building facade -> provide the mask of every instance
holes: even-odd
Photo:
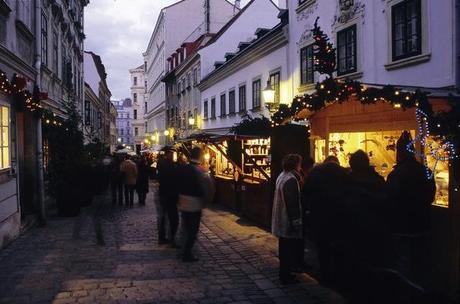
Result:
[[[143,55],[145,64],[144,65],[147,81],[148,88],[147,99],[147,132],[152,134],[156,132],[163,135],[166,128],[166,109],[165,105],[166,95],[165,84],[160,80],[164,77],[167,67],[167,57],[175,52],[184,41],[193,41],[205,33],[215,33],[239,10],[233,4],[225,0],[183,0],[166,7],[161,10],[146,50]],[[167,138],[162,136],[160,140],[163,144]],[[180,19],[180,26],[176,25]]]
[[[35,90],[40,92],[41,106],[51,111],[57,116],[65,117],[68,103],[74,103],[81,110],[83,95],[83,44],[84,36],[83,25],[84,7],[88,4],[88,0],[72,1],[57,0],[53,1],[45,0],[1,0],[0,5],[0,69],[5,77],[11,81],[14,75],[24,81],[21,85],[22,90],[31,92]],[[2,138],[0,152],[1,163],[0,168],[0,248],[16,237],[19,233],[21,226],[27,225],[35,219],[45,220],[46,215],[44,185],[44,158],[46,158],[46,140],[42,133],[42,121],[29,110],[16,108],[12,97],[7,91],[0,90],[1,122],[1,134]]]
[[[265,107],[262,92],[271,78],[278,89],[278,97],[287,103],[289,86],[287,84],[289,76],[287,69],[287,37],[286,30],[287,14],[283,17],[285,21],[280,23],[280,10],[271,0],[253,0],[248,3],[231,22],[215,35],[209,43],[199,51],[201,59],[201,73],[203,78],[199,86],[201,93],[201,111],[203,118],[203,132],[217,134],[227,134],[232,126],[240,121],[242,115],[249,114],[253,116],[262,115],[268,116],[268,111]]]
[[[200,82],[201,76],[200,57],[197,51],[209,42],[214,34],[205,34],[193,42],[187,42],[181,45],[181,47],[167,59],[168,65],[167,73],[163,79],[166,86],[166,106],[167,128],[174,130],[175,137],[178,139],[184,139],[189,137],[200,130],[203,125],[203,121],[201,113],[201,95],[198,86]],[[177,59],[183,56],[184,60],[179,64]]]
[[[144,117],[147,113],[147,102],[145,98],[147,91],[147,80],[145,79],[145,75],[144,64],[134,69],[129,70],[131,81],[131,98],[133,102],[133,109],[132,126],[133,130],[135,151],[139,153],[142,149],[144,142],[146,138],[146,121]]]
[[[110,121],[109,119],[110,127],[110,151],[111,153],[115,151],[118,145],[118,143],[117,138],[118,140],[117,133],[116,120],[118,116],[116,106],[111,102],[110,105]]]
[[[84,96],[85,96],[83,113],[82,118],[83,118],[82,127],[85,138],[85,143],[101,143],[108,147],[111,145],[110,131],[111,109],[111,94],[106,81],[107,75],[105,71],[105,68],[100,57],[92,52],[85,51],[84,56],[84,75],[85,87]]]
[[[129,147],[134,150],[134,137],[132,125],[133,117],[133,104],[131,98],[126,98],[119,101],[112,101],[116,109],[117,113],[116,124],[117,136],[117,144]]]

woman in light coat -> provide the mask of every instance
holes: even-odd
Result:
[[[299,183],[295,173],[300,171],[302,159],[300,155],[294,154],[288,154],[283,160],[283,172],[277,177],[272,216],[272,232],[279,240],[279,257],[280,263],[279,276],[282,284],[290,284],[298,282],[291,272],[295,260],[295,251],[296,245],[303,239],[301,196]]]

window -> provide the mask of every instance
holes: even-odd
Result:
[[[198,84],[198,71],[196,67],[193,71],[193,83],[194,85]]]
[[[133,81],[134,86],[137,86],[137,77],[135,77],[134,76]]]
[[[356,72],[357,68],[356,63],[356,24],[338,32],[337,37],[338,45],[337,49],[338,55],[338,69],[337,71],[338,75],[342,75],[354,72]]]
[[[134,130],[135,136],[138,136],[139,134],[138,126],[137,128],[136,126]]]
[[[226,116],[226,95],[225,93],[220,96],[220,116],[222,117]]]
[[[119,130],[122,132],[119,134],[124,135],[124,129]]]
[[[147,72],[147,63],[145,60],[144,65],[144,72]]]
[[[98,129],[102,129],[102,113],[103,112],[99,111],[97,113],[97,123]]]
[[[58,35],[56,31],[53,31],[53,68],[55,73],[58,74],[59,70],[59,66],[58,62],[59,58],[58,47]]]
[[[135,120],[137,119],[137,109],[134,109],[133,111],[133,115]]]
[[[393,60],[397,60],[421,54],[421,9],[420,0],[406,0],[397,4],[392,7],[392,54]]]
[[[208,100],[204,100],[203,107],[203,113],[204,119],[208,119]]]
[[[144,123],[145,133],[147,133],[147,130],[148,126],[147,122]]]
[[[137,103],[137,93],[133,93],[133,97],[134,103]]]
[[[216,100],[217,99],[213,98],[211,100],[211,119],[215,119],[216,117]]]
[[[230,92],[229,90],[229,114],[234,114],[235,112],[235,90],[231,90]]]
[[[275,91],[274,100],[275,103],[280,103],[280,72],[276,72],[278,73],[271,74],[270,77],[270,83],[273,87]]]
[[[239,112],[242,112],[246,110],[246,85],[243,85],[239,87]]]
[[[261,80],[259,79],[252,82],[252,105],[253,109],[255,109],[260,108],[261,102]]]
[[[9,143],[10,137],[9,129],[10,125],[10,118],[9,107],[0,105],[0,170],[10,168],[10,151],[9,147],[10,147]]]
[[[311,84],[314,83],[314,64],[313,45],[309,45],[301,49],[300,53],[301,81],[301,85]]]
[[[147,93],[147,80],[144,81],[145,93]]]
[[[42,62],[44,65],[48,65],[48,20],[46,15],[42,12],[41,21],[41,56]]]
[[[85,125],[90,125],[91,116],[91,112],[90,101],[86,100],[85,103]]]
[[[144,102],[144,112],[146,115],[147,111],[147,102]]]

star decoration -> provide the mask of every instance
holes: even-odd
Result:
[[[407,150],[412,153],[421,158],[425,166],[428,179],[433,179],[436,171],[436,168],[439,162],[443,162],[451,160],[457,157],[456,152],[454,146],[451,142],[447,141],[437,144],[436,142],[430,143],[429,140],[430,134],[428,120],[428,115],[419,108],[416,108],[415,112],[416,116],[416,120],[418,125],[418,132],[414,140],[408,143]],[[419,142],[422,147],[426,148],[430,156],[434,158],[434,164],[432,168],[430,168],[427,159],[427,155],[422,151],[418,152],[415,148],[415,143]]]

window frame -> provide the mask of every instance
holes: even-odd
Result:
[[[230,115],[234,115],[236,111],[236,92],[234,88],[233,88],[229,90],[228,95],[228,105],[229,103],[228,110],[228,114]]]
[[[40,36],[41,42],[41,60],[42,64],[48,67],[48,17],[42,10],[41,17],[41,38]]]
[[[204,119],[208,119],[209,114],[208,109],[208,99],[205,99],[203,102],[203,117]]]
[[[227,99],[226,92],[224,92],[220,94],[220,117],[226,117],[227,115]]]
[[[302,86],[305,85],[314,84],[315,80],[314,61],[314,44],[309,44],[305,46],[303,46],[300,50],[300,83]],[[310,75],[310,70],[308,66],[308,63],[310,60],[308,57],[308,52],[307,52],[310,48],[311,50],[311,74]],[[311,75],[311,82],[308,81],[310,77],[307,77]],[[303,56],[305,50],[305,60],[304,60]],[[305,66],[304,68],[304,64],[305,62]]]
[[[279,70],[271,73],[270,73],[269,77],[270,85],[275,89],[275,93],[274,100],[275,104],[279,104],[280,102],[281,94],[281,73]],[[278,82],[277,84],[271,81],[276,81],[276,77],[278,78]]]
[[[336,35],[337,39],[337,75],[340,76],[349,74],[357,72],[358,68],[358,53],[357,55],[358,34],[357,32],[358,28],[356,24],[352,24],[338,31]],[[349,57],[347,51],[349,42],[347,41],[347,37],[345,37],[346,40],[343,46],[339,44],[340,39],[340,35],[347,35],[349,31],[353,30],[354,32],[353,56],[354,62],[354,67],[350,69],[347,65],[345,71],[340,71],[340,48],[345,46],[345,61],[347,62]]]
[[[252,81],[252,109],[255,110],[260,109],[261,107],[261,92],[262,94],[261,78],[259,78]],[[258,89],[255,87],[258,86]]]
[[[396,61],[405,59],[417,56],[422,54],[423,40],[422,42],[423,36],[422,17],[423,19],[422,10],[422,0],[404,0],[391,6],[391,15],[390,19],[391,23],[391,57],[392,61]],[[403,7],[404,13],[404,26],[406,30],[408,22],[407,15],[407,7],[409,2],[412,2],[416,4],[417,16],[417,23],[416,27],[417,31],[417,50],[412,52],[407,52],[407,44],[408,40],[407,31],[404,31],[402,40],[403,40],[406,47],[403,54],[399,56],[395,54],[396,50],[396,38],[395,13],[396,9]]]
[[[209,118],[213,119],[216,119],[216,98],[215,96],[211,98],[211,117]]]
[[[244,84],[240,85],[238,89],[238,97],[239,113],[243,113],[243,112],[247,111],[247,87],[245,82]],[[242,100],[242,92],[244,92],[243,97],[244,95],[244,100]],[[243,107],[241,106],[244,105]]]

